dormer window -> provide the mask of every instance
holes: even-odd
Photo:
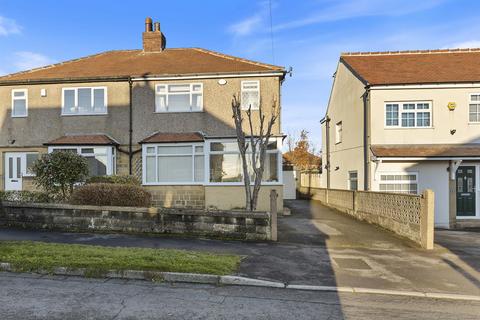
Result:
[[[13,90],[12,91],[12,111],[11,116],[14,117],[27,117],[28,115],[28,93],[27,89],[15,89]]]

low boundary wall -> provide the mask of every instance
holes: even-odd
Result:
[[[299,187],[298,191],[301,197],[319,201],[323,204],[348,214],[360,220],[366,221],[370,223],[378,225],[399,235],[407,238],[419,244],[426,249],[433,249],[434,243],[434,192],[426,189],[422,195],[412,195],[408,194],[342,190],[318,188]]]
[[[247,240],[270,240],[272,236],[271,223],[271,214],[267,212],[221,211],[209,211],[190,209],[171,209],[91,206],[60,204],[45,204],[2,202],[0,206],[0,226],[81,232],[115,232],[165,234],[179,234]]]

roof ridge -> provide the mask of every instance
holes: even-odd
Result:
[[[284,67],[279,66],[271,64],[262,63],[257,61],[252,60],[234,56],[207,49],[197,47],[193,47],[191,48],[183,48],[186,49],[191,49],[195,50],[212,55],[236,61],[239,61],[259,66],[263,66],[268,68],[277,70],[280,69],[284,70]]]
[[[76,62],[90,58],[91,58],[115,52],[129,52],[138,51],[134,49],[126,49],[124,50],[109,50],[85,56],[78,58],[68,60],[56,63],[43,66],[30,69],[16,72],[1,76],[0,75],[0,79],[4,79],[5,80],[10,77],[14,76],[33,72],[37,71],[51,68],[59,66],[70,63]]]
[[[433,54],[456,53],[463,53],[480,52],[480,48],[448,48],[446,49],[437,49],[415,50],[411,50],[389,51],[357,52],[342,52],[340,56],[364,56],[385,55],[396,55],[419,54]]]

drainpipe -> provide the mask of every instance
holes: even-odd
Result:
[[[326,137],[325,135],[326,141],[326,167],[325,167],[327,171],[327,189],[331,188],[330,187],[330,132],[329,134],[330,128],[330,120],[331,120],[327,115],[324,120],[325,121],[326,133]]]
[[[128,148],[129,162],[129,175],[132,175],[132,170],[133,154],[132,150],[133,132],[133,118],[132,120],[133,114],[132,94],[132,90],[133,82],[131,77],[130,76],[128,80],[129,86],[129,144]]]
[[[364,190],[367,191],[369,190],[369,177],[370,179],[369,170],[369,162],[368,164],[369,156],[368,130],[368,101],[370,89],[367,85],[364,90],[366,90],[362,97],[363,99],[363,119],[363,128],[364,126],[363,135],[363,157],[364,169],[363,167],[364,173]]]

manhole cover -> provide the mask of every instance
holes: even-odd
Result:
[[[340,268],[351,269],[366,270],[370,270],[371,268],[363,259],[357,258],[334,258],[334,260]]]

